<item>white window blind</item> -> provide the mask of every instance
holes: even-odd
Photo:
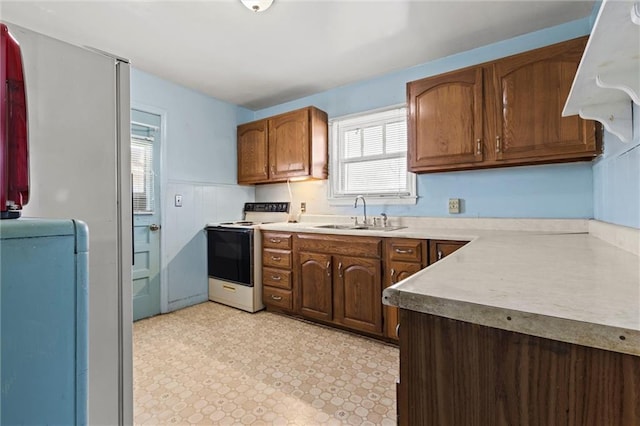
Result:
[[[132,134],[131,145],[131,167],[132,179],[133,201],[133,209],[135,213],[153,213],[154,205],[154,186],[153,163],[153,137],[143,137]]]
[[[366,195],[367,201],[377,199],[381,202],[391,204],[405,202],[415,203],[415,175],[407,172],[407,140],[406,107],[398,107],[390,109],[335,119],[331,123],[331,140],[332,150],[330,176],[330,201],[351,200],[357,195]]]

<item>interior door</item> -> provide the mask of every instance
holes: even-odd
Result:
[[[132,290],[133,304],[133,321],[159,314],[160,310],[160,178],[160,116],[142,111],[133,109],[131,115],[132,119],[131,130],[131,160],[133,211],[134,211],[133,224],[134,257]]]

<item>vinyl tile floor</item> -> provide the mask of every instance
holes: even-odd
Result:
[[[396,411],[395,383],[399,367],[399,352],[396,347],[349,333],[264,311],[252,314],[211,302],[207,302],[168,314],[137,321],[133,326],[134,424],[157,425],[174,424],[241,425],[394,425]]]

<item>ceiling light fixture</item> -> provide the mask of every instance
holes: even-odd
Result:
[[[261,12],[266,10],[272,5],[273,1],[274,0],[241,0],[242,3],[249,9],[255,12]]]

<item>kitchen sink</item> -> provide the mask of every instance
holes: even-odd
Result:
[[[320,225],[313,227],[316,228],[330,229],[351,230],[366,230],[387,231],[391,231],[406,228],[406,226],[389,226],[385,227],[370,225],[359,225],[337,224],[330,224],[326,225]]]

